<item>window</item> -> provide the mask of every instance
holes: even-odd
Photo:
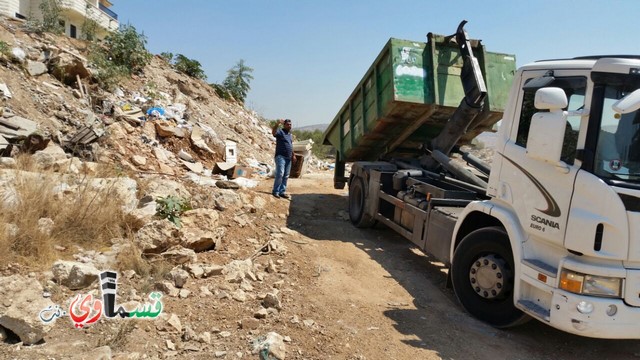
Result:
[[[565,91],[569,104],[566,110],[573,111],[583,109],[587,81],[585,77],[559,77],[543,87],[559,87]],[[516,140],[516,144],[526,148],[529,131],[532,116],[537,112],[543,111],[535,108],[534,103],[535,93],[539,88],[526,89],[525,87]],[[576,116],[569,116],[567,121],[563,146],[561,160],[570,165],[574,164],[576,154],[578,135],[580,124],[580,117]],[[532,80],[530,78],[525,84]]]
[[[77,30],[75,25],[70,25],[70,37],[73,38],[77,38]]]
[[[26,16],[25,16],[21,14],[16,12],[15,15],[15,16],[17,19],[21,19],[25,20],[27,19]]]

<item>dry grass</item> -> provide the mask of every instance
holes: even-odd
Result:
[[[36,166],[29,157],[20,157],[18,161],[18,169],[24,171],[17,171],[11,186],[4,187],[5,194],[13,194],[13,202],[0,204],[0,246],[3,250],[0,254],[0,265],[15,262],[38,269],[46,268],[59,257],[59,252],[55,251],[54,246],[58,245],[75,250],[75,245],[88,249],[99,249],[110,246],[110,239],[127,235],[127,225],[120,203],[114,198],[113,188],[108,186],[98,191],[92,189],[90,184],[91,178],[85,175],[80,175],[73,179],[74,191],[67,193],[54,193],[53,188],[55,183],[71,183],[68,178],[63,179],[61,174],[30,172]],[[49,234],[40,230],[39,222],[44,218],[52,219],[53,223]],[[17,233],[13,234],[7,228],[17,228]]]
[[[117,327],[111,331],[108,331],[107,334],[100,339],[96,347],[109,346],[113,350],[123,350],[131,337],[130,335],[134,330],[138,321],[130,319],[126,319],[125,321],[120,321]]]
[[[137,275],[141,277],[142,281],[138,282],[138,289],[143,293],[148,293],[152,291],[156,282],[164,278],[170,272],[174,265],[164,260],[158,259],[155,261],[147,261],[142,257],[142,253],[133,243],[129,250],[125,251],[119,253],[116,259],[116,268],[121,272],[128,270],[134,270]]]

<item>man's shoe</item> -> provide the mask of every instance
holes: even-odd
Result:
[[[287,199],[290,199],[290,195],[289,195],[285,193],[281,193],[280,195],[279,193],[279,197]]]
[[[281,196],[277,194],[273,193],[272,195],[276,198],[280,198]]]

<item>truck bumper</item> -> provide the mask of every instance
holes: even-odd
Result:
[[[556,289],[553,294],[549,320],[549,324],[554,327],[567,332],[588,337],[618,339],[640,339],[640,307],[633,307],[626,305],[622,299],[614,299],[579,295]],[[577,308],[580,302],[585,302],[593,306],[593,310],[587,314],[579,312]],[[606,311],[612,306],[616,306],[616,313],[610,316]]]

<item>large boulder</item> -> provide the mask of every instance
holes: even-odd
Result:
[[[100,271],[91,264],[79,263],[81,262],[65,261],[59,260],[54,263],[52,269],[53,276],[56,281],[72,290],[77,290],[85,288],[89,286],[98,279]]]
[[[52,328],[52,323],[45,323],[40,319],[38,314],[43,310],[49,307],[53,308],[54,305],[51,300],[47,298],[43,298],[43,288],[39,282],[35,279],[25,277],[21,275],[13,275],[6,277],[0,277],[0,326],[9,330],[16,334],[25,345],[29,345],[37,343],[41,341],[46,333]]]
[[[60,53],[49,60],[49,71],[55,78],[68,85],[76,83],[77,81],[76,77],[87,78],[91,75],[81,59],[68,53]]]
[[[162,220],[156,220],[145,225],[134,235],[134,244],[144,252],[142,253],[161,253],[180,242],[179,237],[179,232],[175,225],[168,220],[164,219]]]
[[[212,209],[200,208],[201,209],[190,210],[184,213],[181,219],[182,224],[182,228],[180,229],[182,246],[198,252],[214,249],[218,244],[223,233],[217,229],[219,217],[218,211]]]
[[[160,197],[166,197],[170,196],[187,199],[191,198],[191,195],[184,185],[175,181],[159,178],[153,178],[148,180],[148,182],[145,187],[147,192],[143,195],[149,195],[156,199]]]

